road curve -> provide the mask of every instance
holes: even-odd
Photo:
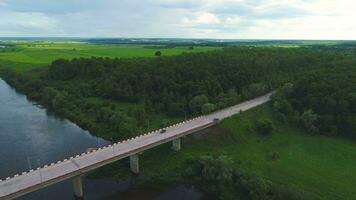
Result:
[[[0,200],[12,199],[62,181],[85,173],[92,170],[116,161],[129,156],[181,137],[206,128],[216,124],[212,121],[216,118],[223,119],[265,103],[270,100],[271,93],[265,95],[242,103],[216,112],[179,123],[165,128],[166,132],[162,133],[158,130],[148,133],[101,148],[72,157],[26,172],[10,177],[0,181]]]

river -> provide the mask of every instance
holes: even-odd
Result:
[[[47,113],[46,110],[35,105],[27,99],[25,95],[18,93],[5,82],[0,79],[0,178],[4,178],[46,164],[72,156],[85,151],[87,148],[103,146],[110,142],[93,136],[87,131],[82,130],[81,128],[67,120],[59,119]],[[90,180],[84,179],[84,191],[86,199],[90,200],[137,199],[144,199],[171,200],[177,199],[193,200],[200,199],[202,195],[193,187],[189,187],[181,185],[169,188],[165,191],[155,191],[147,190],[132,191],[128,182],[118,183],[108,179],[95,180]],[[54,185],[19,198],[21,200],[60,200],[73,199],[72,186],[71,181],[69,180]]]

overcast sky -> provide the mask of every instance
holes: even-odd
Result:
[[[249,39],[356,39],[356,0],[350,0],[0,0],[0,36],[49,36],[104,37],[132,37],[209,38]]]

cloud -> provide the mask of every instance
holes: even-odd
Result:
[[[8,32],[12,33],[17,34],[17,32],[26,32],[24,31],[32,32],[40,34],[44,32],[47,32],[52,30],[55,29],[57,21],[55,19],[48,17],[45,15],[41,13],[32,13],[12,12],[1,12],[0,15],[0,26],[2,27],[6,27],[6,29],[2,28],[0,31],[0,34],[4,32]]]
[[[54,0],[3,0],[7,9],[12,11],[21,12],[38,12],[52,14],[63,14],[68,13],[79,12],[92,9],[97,9],[101,7],[106,7],[98,1],[94,0],[62,0],[58,1]],[[104,2],[108,0],[102,0]]]
[[[156,5],[164,8],[179,9],[196,9],[201,8],[204,3],[204,1],[198,0],[194,1],[188,0],[161,0],[157,1],[151,0],[150,3],[152,5]]]
[[[193,25],[212,24],[218,24],[220,23],[220,19],[213,14],[205,12],[201,13],[198,13],[193,19],[187,18],[183,18],[183,22],[184,24]]]
[[[58,1],[50,0],[0,0],[0,36],[72,36],[95,37],[175,37],[228,38],[295,39],[356,39],[356,23],[352,21],[356,16],[354,9],[356,5],[355,0],[345,0],[341,2],[337,0],[144,0],[62,0]]]

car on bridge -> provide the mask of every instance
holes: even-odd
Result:
[[[166,132],[166,129],[162,129],[160,132],[161,134]]]

